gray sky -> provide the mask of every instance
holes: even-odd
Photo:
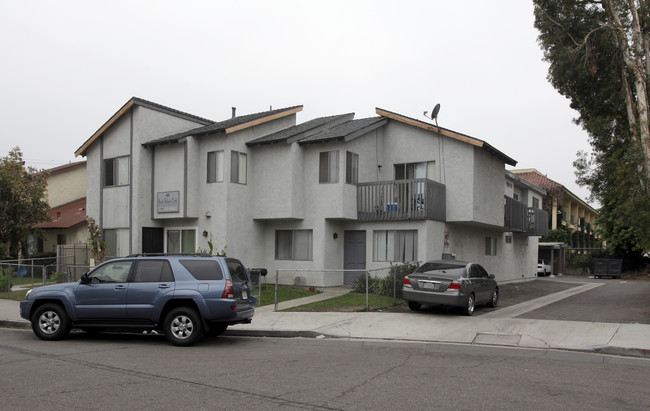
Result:
[[[590,151],[586,132],[571,122],[578,114],[569,107],[569,101],[557,93],[546,80],[548,66],[538,45],[531,1],[505,0],[490,2],[484,0],[370,1],[193,1],[28,1],[0,0],[0,121],[1,125],[0,156],[6,156],[11,148],[19,145],[29,166],[46,169],[84,158],[74,158],[74,151],[133,95],[216,121],[229,119],[233,105],[242,114],[304,104],[298,123],[317,117],[352,112],[359,118],[375,116],[375,106],[426,121],[422,113],[440,102],[439,125],[483,140],[518,161],[517,168],[536,168],[585,200],[590,192],[576,185],[572,164],[578,150]]]

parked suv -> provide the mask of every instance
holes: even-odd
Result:
[[[180,255],[162,254],[139,254],[107,261],[86,273],[77,282],[45,286],[32,289],[20,304],[20,316],[31,321],[33,332],[42,340],[57,340],[65,338],[73,327],[93,333],[107,329],[153,330],[162,331],[170,343],[180,346],[189,346],[196,342],[204,335],[215,336],[224,332],[229,325],[241,323],[250,323],[254,313],[255,297],[251,295],[251,284],[249,274],[240,261],[233,258],[212,256],[205,254]]]

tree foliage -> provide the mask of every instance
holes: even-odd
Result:
[[[579,184],[590,187],[593,197],[602,204],[597,222],[602,237],[612,253],[620,256],[641,253],[650,248],[650,134],[648,127],[648,73],[650,69],[650,0],[612,0],[590,1],[562,0],[535,0],[535,26],[539,31],[539,41],[550,64],[548,78],[551,84],[563,95],[570,99],[571,105],[580,115],[576,120],[589,133],[593,154],[579,153],[574,165]]]
[[[0,244],[4,244],[5,250],[0,250],[0,254],[7,254],[13,257],[17,257],[20,247],[25,248],[27,236],[32,232],[32,225],[49,219],[47,212],[49,208],[45,195],[48,174],[29,167],[25,167],[21,150],[17,147],[10,151],[8,155],[0,160]]]

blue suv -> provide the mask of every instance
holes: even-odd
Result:
[[[139,254],[107,261],[85,274],[77,282],[45,286],[32,289],[20,304],[20,315],[31,322],[33,332],[42,340],[57,340],[65,338],[72,328],[93,332],[105,330],[154,330],[163,332],[170,343],[179,346],[190,346],[205,335],[214,336],[222,334],[229,325],[251,322],[254,313],[255,297],[251,295],[251,282],[248,272],[239,260],[227,257],[217,257],[205,254],[180,255],[162,254],[151,255]]]

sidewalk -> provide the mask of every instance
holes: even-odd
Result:
[[[230,327],[225,335],[284,337],[363,339],[454,343],[507,346],[529,348],[575,350],[650,358],[650,325],[546,320],[519,319],[514,317],[558,300],[594,288],[593,284],[589,286],[581,286],[473,317],[432,315],[427,313],[356,312],[352,313],[330,312],[275,312],[272,305],[257,309],[252,323]],[[19,302],[0,299],[0,327],[30,328],[30,323],[19,316]],[[296,301],[302,305],[306,301]]]

